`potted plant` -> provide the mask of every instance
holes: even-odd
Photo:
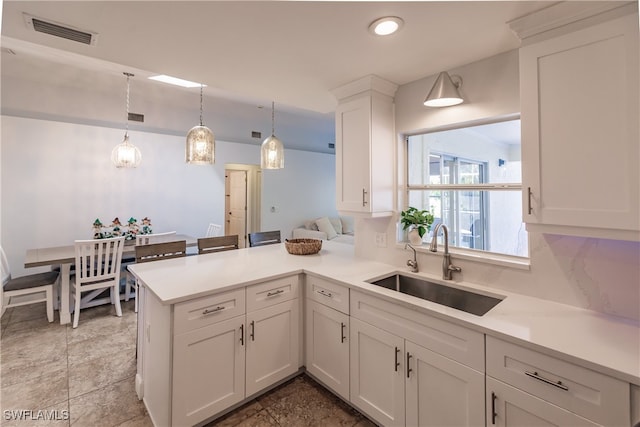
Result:
[[[404,230],[410,229],[408,234],[410,243],[417,245],[423,244],[422,243],[423,236],[429,231],[434,220],[433,214],[428,210],[420,210],[414,207],[409,207],[409,208],[401,212],[401,217],[400,221]]]

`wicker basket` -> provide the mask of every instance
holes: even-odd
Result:
[[[322,240],[316,239],[301,238],[297,239],[285,239],[285,246],[287,250],[290,254],[299,255],[305,255],[314,254],[318,253],[321,249],[322,245]]]

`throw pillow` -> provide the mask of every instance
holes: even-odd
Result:
[[[336,237],[338,235],[337,234],[331,223],[327,217],[321,217],[323,218],[318,218],[316,221],[319,231],[323,232],[327,235],[327,239],[330,240]]]
[[[342,224],[342,233],[347,234],[354,234],[354,218],[349,216],[344,216],[340,217]]]
[[[315,222],[315,220],[310,220],[312,221],[307,221],[304,223],[304,227],[309,230],[313,230],[318,231],[318,228]]]
[[[343,232],[343,227],[340,218],[336,217],[330,217],[329,220],[337,234],[342,234]]]

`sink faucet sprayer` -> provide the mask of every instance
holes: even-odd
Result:
[[[407,247],[411,248],[413,251],[413,260],[407,260],[407,266],[411,267],[411,272],[418,272],[418,266],[416,256],[416,251],[414,247],[410,244],[406,242],[405,249],[407,249]]]
[[[461,268],[452,264],[449,252],[448,243],[448,230],[445,224],[440,222],[436,226],[433,232],[433,236],[429,248],[431,252],[437,252],[437,237],[441,228],[443,230],[444,238],[444,256],[442,268],[444,280],[452,280],[452,272],[460,272],[463,270]]]

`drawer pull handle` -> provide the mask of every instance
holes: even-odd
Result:
[[[398,354],[400,353],[400,349],[397,347],[395,347],[395,365],[394,363],[395,372],[398,372],[398,368],[400,364],[400,363],[398,360]]]
[[[410,378],[410,374],[412,371],[412,369],[410,367],[410,360],[413,356],[408,352],[406,354],[407,373],[407,378]]]
[[[326,297],[332,298],[332,294],[331,293],[324,290],[325,289],[320,289],[322,290],[316,291],[320,294]]]
[[[363,188],[362,191],[362,205],[364,208],[367,204],[366,198],[367,192],[365,188]]]
[[[278,295],[284,292],[284,290],[283,289],[279,289],[277,290],[272,292],[268,292],[267,295],[267,297],[270,297]]]
[[[212,309],[206,309],[201,313],[204,315],[206,315],[218,312],[223,310],[226,308],[223,306],[217,306],[216,308]]]
[[[345,333],[344,335],[344,330],[346,326],[342,321],[341,323],[341,343],[345,343],[344,342],[346,338]]]
[[[525,374],[530,377],[561,389],[565,391],[569,390],[568,386],[564,385],[561,381],[554,382],[554,381],[543,377],[538,374],[538,372],[531,372],[525,371]]]

